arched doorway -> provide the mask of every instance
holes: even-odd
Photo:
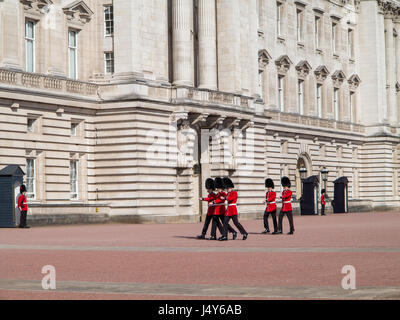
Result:
[[[302,153],[299,157],[297,162],[296,173],[296,198],[298,199],[301,197],[302,193],[302,183],[301,179],[304,179],[312,175],[312,169],[311,160],[308,154]]]

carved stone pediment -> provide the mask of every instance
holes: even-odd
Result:
[[[299,78],[305,78],[309,73],[312,68],[310,64],[305,60],[302,60],[297,64],[295,68],[296,68]]]
[[[289,57],[286,55],[281,55],[275,62],[276,65],[278,69],[279,74],[280,73],[287,73],[292,63],[293,64]]]
[[[268,50],[262,49],[264,50],[260,50],[258,54],[259,70],[265,70],[265,69],[272,57],[270,55],[267,51]]]
[[[346,78],[346,77],[343,71],[339,70],[336,70],[332,75],[331,77],[333,81],[335,86],[340,86]]]
[[[77,0],[65,7],[63,7],[63,12],[67,15],[67,19],[73,21],[82,23],[86,23],[90,21],[93,14],[93,11],[88,7],[84,1],[81,1]]]
[[[22,3],[25,10],[43,14],[46,12],[46,8],[54,3],[50,0],[20,0],[20,3]]]
[[[350,77],[349,76],[348,82],[351,90],[356,90],[361,82],[361,81],[358,75],[354,74]]]
[[[317,67],[314,72],[316,76],[317,81],[319,81],[321,82],[325,80],[329,74],[330,73],[326,66],[322,65],[318,67]]]

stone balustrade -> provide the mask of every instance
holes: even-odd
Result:
[[[55,93],[59,92],[70,93],[88,96],[97,96],[97,91],[99,87],[97,84],[79,81],[40,74],[9,70],[8,69],[0,68],[0,84],[8,84],[30,88],[41,89]]]

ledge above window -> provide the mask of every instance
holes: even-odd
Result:
[[[280,43],[285,44],[285,38],[283,36],[279,35],[277,37],[277,41]]]
[[[324,54],[322,49],[318,48],[316,48],[315,51],[317,54],[323,55]]]

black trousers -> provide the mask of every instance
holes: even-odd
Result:
[[[325,215],[325,205],[321,205],[321,215]]]
[[[26,225],[27,215],[27,211],[21,211],[20,218],[20,227],[25,227]]]
[[[213,216],[211,215],[207,215],[205,220],[202,232],[202,235],[206,235],[209,225],[213,218]]]
[[[234,224],[238,229],[241,234],[247,234],[246,230],[243,227],[239,222],[238,220],[238,216],[236,215],[234,216],[225,216],[224,219],[224,230],[223,236],[226,237],[228,236],[228,228],[230,219],[232,219],[232,220]]]
[[[278,231],[277,230],[278,225],[277,224],[276,210],[275,210],[271,212],[264,211],[264,228],[269,231],[269,227],[268,220],[269,215],[273,216],[272,217],[274,229],[274,232]]]
[[[288,218],[290,227],[290,231],[293,232],[294,230],[293,216],[292,211],[287,211],[285,212],[281,210],[279,216],[279,231],[282,232],[282,224],[284,215],[286,215]]]
[[[224,221],[224,216],[222,215],[216,215],[214,216],[213,217],[212,224],[211,235],[212,237],[216,237],[216,231],[217,227],[222,236],[224,233],[224,229],[223,225]],[[228,223],[228,229],[229,233],[234,233],[235,231]]]

